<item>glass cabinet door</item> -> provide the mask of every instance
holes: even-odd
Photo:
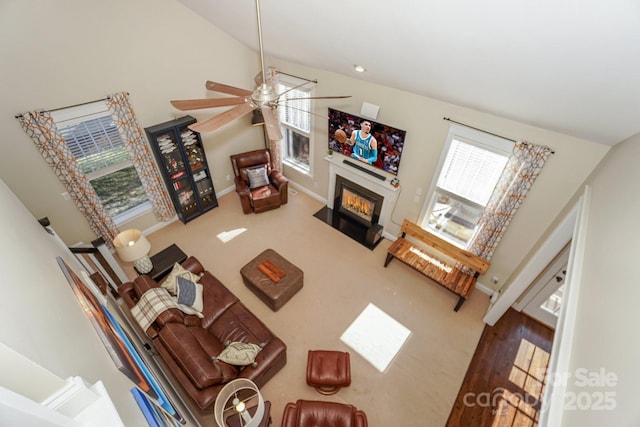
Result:
[[[173,185],[175,192],[179,205],[179,207],[184,215],[188,217],[188,216],[192,215],[198,211],[198,207],[192,185],[188,177],[175,181]]]
[[[203,168],[206,164],[205,154],[198,135],[186,127],[180,130],[180,136],[189,168],[193,173]]]
[[[156,142],[158,144],[158,148],[162,156],[162,162],[166,171],[172,180],[174,180],[186,175],[184,160],[178,146],[174,132],[166,132],[168,133],[163,133],[158,136]]]
[[[207,162],[205,153],[200,134],[189,129],[188,126],[197,121],[189,115],[181,118],[153,126],[145,129],[159,166],[175,207],[179,219],[186,222],[213,208],[218,206],[212,177]]]

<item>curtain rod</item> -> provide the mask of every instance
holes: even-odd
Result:
[[[83,106],[86,105],[101,101],[105,101],[111,98],[112,97],[108,96],[103,98],[91,101],[89,101],[72,105],[57,108],[48,110],[43,110],[49,112],[53,112],[65,109]],[[18,114],[14,116],[17,118],[23,117],[23,114]]]
[[[490,132],[471,126],[460,122],[458,122],[447,117],[443,117],[443,120],[446,120],[472,129],[498,137],[508,140],[512,142],[516,143],[519,141]],[[549,148],[550,152],[555,155],[555,151]]]

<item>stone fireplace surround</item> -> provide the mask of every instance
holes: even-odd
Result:
[[[380,212],[378,222],[383,228],[383,236],[393,240],[395,236],[387,234],[391,220],[391,215],[396,204],[399,193],[399,187],[392,186],[389,182],[394,176],[368,166],[355,160],[337,153],[332,156],[324,157],[329,164],[329,176],[327,206],[330,209],[334,209],[336,176],[339,175],[384,197],[383,203]],[[342,163],[345,159],[358,164],[380,175],[383,174],[387,178],[383,181],[349,165]]]

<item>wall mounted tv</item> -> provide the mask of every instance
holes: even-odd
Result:
[[[351,133],[355,130],[359,130],[361,121],[369,121],[371,124],[371,134],[377,139],[377,159],[370,164],[375,167],[390,173],[397,175],[399,167],[405,139],[406,135],[406,131],[394,128],[390,126],[362,117],[329,108],[328,111],[328,148],[351,158],[353,147],[345,142],[340,142],[336,138],[336,132],[340,130],[344,132],[347,138],[351,138]]]

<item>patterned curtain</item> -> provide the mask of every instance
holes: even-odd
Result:
[[[514,146],[513,153],[508,162],[485,209],[485,213],[479,222],[480,230],[469,245],[468,250],[486,260],[490,260],[496,248],[512,219],[546,162],[552,150],[548,147],[525,142],[517,142]]]
[[[270,151],[273,165],[274,169],[275,169],[283,173],[282,164],[282,149],[281,151],[282,140],[271,140],[266,137],[267,141],[267,147]]]
[[[108,215],[97,194],[78,165],[74,157],[69,150],[50,113],[45,111],[36,111],[17,116],[21,126],[25,132],[32,140],[43,157],[63,184],[78,208],[88,221],[91,229],[98,236],[104,238],[106,244],[111,248],[113,239],[119,232],[110,216]]]
[[[137,122],[133,109],[130,105],[126,91],[109,96],[106,101],[110,112],[128,151],[142,184],[151,203],[153,211],[157,219],[161,221],[167,221],[175,217],[175,209],[163,184],[162,179],[155,165],[151,151],[143,136],[142,131]]]

